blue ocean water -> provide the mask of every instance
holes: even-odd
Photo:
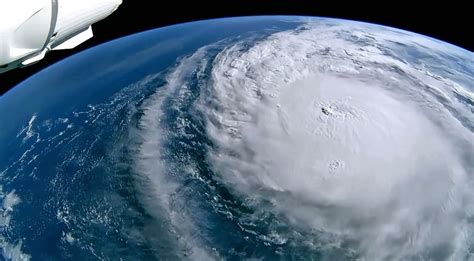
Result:
[[[130,128],[136,127],[141,113],[138,109],[143,101],[165,83],[164,77],[157,77],[144,84],[134,84],[148,75],[167,71],[181,58],[208,44],[223,41],[221,48],[227,43],[246,36],[255,41],[274,32],[296,27],[301,22],[287,17],[257,17],[202,21],[184,24],[148,31],[106,43],[68,58],[31,77],[0,98],[0,118],[2,123],[0,134],[0,162],[2,190],[20,195],[21,201],[12,212],[4,211],[10,222],[3,230],[4,241],[16,246],[21,246],[21,251],[35,260],[80,259],[122,258],[128,260],[150,260],[158,254],[165,259],[174,259],[181,255],[166,239],[170,232],[150,216],[137,199],[136,180],[129,161]],[[235,244],[234,240],[242,240],[242,236],[237,234],[232,238],[221,238],[217,232],[215,240],[224,243],[223,248]],[[235,225],[227,229],[224,220],[212,230],[236,229]],[[152,240],[141,238],[142,233],[159,236]],[[170,111],[168,123],[172,129],[174,111]],[[14,253],[5,244],[4,257]],[[203,155],[196,152],[196,157]]]

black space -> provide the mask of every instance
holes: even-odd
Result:
[[[474,50],[473,8],[464,0],[464,4],[453,1],[426,1],[427,6],[423,6],[417,0],[406,3],[398,1],[380,1],[362,4],[358,1],[350,1],[285,0],[254,0],[190,1],[123,0],[124,2],[117,11],[107,18],[93,25],[94,37],[73,50],[49,52],[43,60],[36,64],[28,67],[13,70],[0,75],[0,95],[4,93],[22,81],[44,68],[75,53],[113,39],[146,30],[173,24],[204,19],[234,16],[263,15],[302,15],[332,17],[362,21],[385,25],[423,34],[457,45],[471,51]]]

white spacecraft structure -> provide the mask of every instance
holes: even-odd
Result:
[[[42,59],[48,51],[55,50],[71,49],[91,38],[93,34],[91,25],[107,17],[115,11],[123,1],[121,0],[0,0],[0,73],[8,71],[12,69],[30,65]]]

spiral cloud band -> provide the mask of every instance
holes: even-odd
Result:
[[[297,244],[321,253],[328,258],[340,255],[360,257],[370,260],[424,258],[428,260],[463,259],[472,245],[473,185],[473,92],[466,84],[472,83],[472,71],[457,71],[459,81],[450,80],[442,74],[456,68],[435,68],[437,55],[458,55],[434,40],[400,31],[355,23],[310,22],[296,29],[272,34],[251,44],[244,39],[222,47],[223,43],[204,47],[194,54],[181,60],[177,66],[167,74],[167,84],[146,101],[144,108],[141,153],[137,160],[140,172],[156,181],[153,185],[161,201],[160,206],[167,209],[171,223],[183,240],[194,246],[194,254],[219,257],[219,251],[210,251],[215,243],[208,232],[213,228],[201,228],[213,218],[206,211],[220,212],[227,203],[215,196],[215,203],[210,208],[191,202],[198,200],[184,191],[183,179],[200,179],[202,169],[196,161],[194,153],[202,153],[213,175],[212,179],[242,201],[255,212],[226,215],[248,232],[248,224],[267,220],[268,231],[259,237],[274,245]],[[177,143],[187,141],[179,150],[194,150],[200,152],[169,154],[172,139]],[[399,46],[410,46],[421,55],[397,53]],[[207,144],[189,142],[197,135],[207,136]],[[178,201],[188,210],[181,213],[169,205]],[[422,57],[422,51],[429,51],[435,54],[430,58]],[[204,181],[194,189],[213,184]],[[188,177],[177,177],[175,173],[187,173]]]

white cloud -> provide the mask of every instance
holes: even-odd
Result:
[[[306,31],[277,33],[246,51],[237,44],[218,55],[214,63],[211,90],[203,90],[204,101],[201,108],[208,121],[208,134],[219,147],[209,155],[221,180],[241,196],[274,203],[274,209],[267,209],[293,221],[296,227],[338,235],[337,240],[355,240],[354,248],[368,259],[403,259],[420,256],[430,259],[458,258],[463,256],[472,234],[472,224],[468,223],[473,196],[470,189],[472,164],[461,157],[469,151],[463,151],[455,144],[461,141],[474,146],[472,133],[460,125],[443,105],[414,82],[422,83],[421,73],[410,64],[385,55],[372,45],[357,44],[342,37],[357,37],[362,40],[369,34],[380,46],[389,40],[401,41],[400,37],[388,31],[380,31],[351,24],[327,27],[314,24]],[[442,95],[452,95],[446,91],[452,89],[442,80],[432,80],[432,88],[443,90]],[[407,45],[420,40],[420,35],[407,38]],[[444,127],[431,119],[442,116]],[[423,38],[423,44],[439,45]],[[449,106],[461,106],[448,98]]]

